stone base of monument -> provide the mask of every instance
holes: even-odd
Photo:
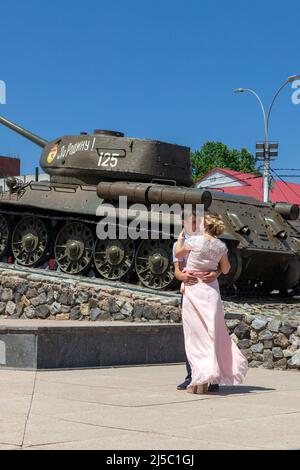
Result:
[[[27,321],[17,320],[8,320],[0,326],[0,368],[35,369],[84,368],[129,365],[174,363],[183,362],[185,358],[182,325],[178,324],[151,323],[97,322],[84,322],[36,320]]]

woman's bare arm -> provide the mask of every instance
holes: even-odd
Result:
[[[219,263],[219,267],[221,271],[221,273],[226,274],[230,271],[231,266],[229,262],[227,254],[226,254],[222,256]]]
[[[184,246],[185,240],[184,231],[182,231],[179,236],[176,245],[176,258],[181,258],[187,256],[189,252]]]
[[[174,273],[177,280],[182,281],[183,281],[184,275],[183,271],[184,267],[183,263],[176,261],[178,262],[174,262]]]
[[[176,258],[181,258],[185,257],[189,254],[189,250],[186,250],[184,246],[180,247],[179,245],[178,247],[178,242],[177,240],[176,247]]]
[[[198,281],[197,277],[196,277],[192,274],[191,273],[183,272],[184,267],[185,267],[184,263],[179,262],[175,262],[174,265],[174,273],[177,280],[182,281],[188,285],[192,285],[197,283]]]

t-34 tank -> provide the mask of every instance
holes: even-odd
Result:
[[[99,218],[98,207],[108,203],[116,206],[120,196],[126,196],[129,203],[142,203],[147,206],[146,213],[148,218],[151,204],[204,204],[205,209],[222,215],[226,229],[222,238],[228,245],[232,268],[229,274],[222,279],[223,286],[249,284],[267,289],[288,289],[296,286],[300,276],[300,234],[288,221],[298,217],[298,206],[283,204],[270,205],[251,198],[230,195],[223,192],[192,188],[192,177],[189,148],[162,142],[125,137],[121,132],[95,130],[92,134],[83,133],[73,136],[64,136],[49,142],[0,116],[0,122],[43,148],[39,165],[50,175],[50,181],[23,183],[15,179],[8,180],[9,190],[0,195],[0,257],[5,261],[9,256],[18,264],[29,267],[42,266],[55,259],[56,265],[61,271],[71,274],[98,274],[104,278],[112,280],[140,281],[144,286],[156,289],[167,289],[174,286],[174,273],[172,259],[173,238],[165,239],[161,233],[158,239],[148,238],[135,240],[118,238],[102,240],[96,237],[96,228]]]

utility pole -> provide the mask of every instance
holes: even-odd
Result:
[[[238,88],[232,91],[236,93],[241,93],[248,92],[252,94],[256,97],[260,104],[263,113],[264,125],[264,130],[265,138],[264,142],[260,142],[256,144],[256,158],[262,158],[264,162],[263,183],[263,201],[268,204],[269,200],[270,178],[270,159],[278,156],[278,143],[269,143],[269,121],[272,108],[275,101],[277,97],[282,90],[287,84],[292,82],[300,78],[300,75],[295,75],[287,78],[283,85],[278,89],[273,98],[268,110],[268,114],[266,115],[265,109],[261,99],[257,93],[253,90],[248,88]]]
[[[271,144],[268,140],[264,142],[260,142],[256,144],[256,157],[263,160],[264,164],[263,181],[263,202],[269,202],[269,195],[270,187],[271,173],[270,162],[272,158],[276,158],[278,155],[278,143],[271,142]]]

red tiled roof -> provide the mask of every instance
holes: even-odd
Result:
[[[263,200],[263,178],[251,173],[242,173],[224,168],[216,168],[203,176],[198,182],[205,178],[216,171],[222,172],[237,179],[245,183],[243,186],[229,187],[221,185],[217,187],[217,181],[213,183],[211,189],[214,190],[222,190],[227,193],[253,197],[260,200]],[[300,184],[284,182],[276,180],[272,182],[270,193],[270,202],[286,202],[300,205]]]

